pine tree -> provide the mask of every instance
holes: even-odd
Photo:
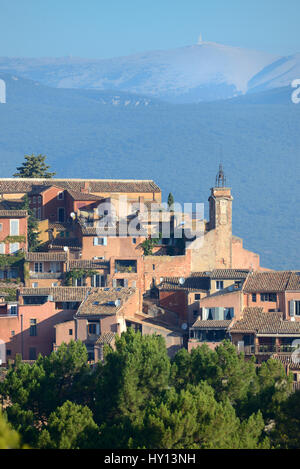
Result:
[[[3,417],[1,411],[0,413],[0,449],[16,449],[20,448],[20,439],[18,433],[11,429],[10,425],[9,425],[4,417]]]
[[[170,210],[173,208],[174,202],[174,198],[172,193],[169,193],[167,202],[169,207],[169,211]]]
[[[23,162],[21,166],[17,168],[18,173],[17,171],[14,175],[14,177],[23,178],[50,178],[54,177],[56,173],[48,172],[49,166],[45,164],[46,156],[40,155],[42,154],[37,155],[31,154],[33,155],[24,155],[25,162]]]

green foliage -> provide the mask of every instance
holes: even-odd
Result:
[[[117,338],[115,350],[105,347],[104,360],[92,369],[87,363],[87,352],[83,343],[71,341],[68,345],[64,344],[47,357],[39,356],[34,364],[22,363],[19,358],[0,382],[0,396],[7,404],[5,409],[8,420],[21,437],[21,442],[36,448],[60,448],[68,449],[83,448],[130,449],[134,448],[163,449],[226,449],[299,448],[300,413],[300,393],[291,394],[291,384],[279,362],[270,360],[257,369],[252,360],[248,361],[226,340],[213,351],[204,345],[194,349],[189,353],[184,349],[180,350],[171,362],[167,354],[164,339],[158,335],[142,335],[130,329]],[[1,441],[1,422],[0,418],[0,445]]]
[[[32,252],[33,251],[37,251],[39,248],[41,244],[38,238],[40,233],[38,230],[38,221],[35,217],[32,210],[30,208],[28,195],[26,194],[23,198],[23,206],[22,208],[28,212],[28,250]]]
[[[159,237],[160,238],[152,238],[150,237],[141,243],[140,246],[143,250],[144,257],[145,256],[153,255],[153,249],[158,243],[162,238],[162,234],[160,232]]]
[[[41,432],[38,439],[37,447],[45,449],[80,449],[97,448],[97,443],[99,430],[93,419],[92,413],[88,407],[75,404],[67,400],[64,404],[51,413],[46,426]]]
[[[0,410],[0,449],[19,449],[20,447],[20,438],[17,432],[13,430],[9,424],[7,422]]]
[[[50,178],[54,177],[56,173],[47,172],[50,167],[45,163],[46,156],[40,155],[42,154],[37,155],[32,154],[32,155],[24,155],[25,162],[22,163],[23,166],[17,167],[17,173],[14,174],[14,177],[23,178]]]
[[[174,203],[174,198],[172,193],[169,193],[167,201],[169,208],[170,210],[173,207]]]
[[[85,279],[88,277],[92,277],[97,274],[97,271],[95,271],[88,269],[73,269],[67,272],[65,277],[66,285],[71,286],[73,282],[73,280],[82,278]]]
[[[295,393],[290,395],[287,400],[283,402],[281,407],[276,416],[276,424],[271,435],[273,439],[276,446],[284,449],[299,449],[300,447],[300,391],[296,391]]]

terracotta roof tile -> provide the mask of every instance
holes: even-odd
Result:
[[[126,192],[131,193],[142,193],[161,192],[160,188],[151,180],[127,180],[83,179],[55,179],[11,178],[0,178],[0,193],[30,193],[36,186],[38,191],[42,191],[44,185],[47,188],[54,186],[79,192],[85,188],[85,183],[89,183],[89,191],[99,193],[108,193],[113,192],[118,193],[122,193]]]
[[[110,344],[114,339],[116,334],[112,332],[108,331],[110,332],[105,332],[102,334],[100,336],[97,340],[96,343],[98,345]]]
[[[227,329],[230,325],[232,322],[232,320],[198,320],[193,324],[192,328],[212,329]]]
[[[20,218],[27,217],[28,213],[26,210],[0,210],[0,218],[9,218],[13,217]]]
[[[244,284],[243,289],[244,292],[282,292],[288,289],[288,286],[293,272],[289,271],[269,271],[267,272],[254,272],[249,274]]]
[[[52,296],[54,301],[83,301],[87,294],[91,289],[90,287],[61,287],[39,288],[33,288],[25,287],[20,290],[20,296]]]
[[[283,312],[263,312],[263,308],[255,307],[244,308],[242,319],[236,322],[230,329],[230,333],[239,332],[250,332],[261,335],[262,334],[296,334],[300,336],[300,322],[283,320]]]
[[[129,288],[95,288],[90,290],[88,295],[81,305],[77,313],[77,316],[86,316],[109,315],[113,315],[120,311],[126,302],[129,298],[135,291],[135,289]]]
[[[42,261],[58,261],[65,262],[67,259],[67,254],[64,252],[27,252],[25,256],[25,260],[30,262],[37,261],[35,262]]]
[[[108,269],[110,265],[109,261],[98,260],[94,260],[74,259],[76,260],[71,260],[69,261],[69,265],[71,269],[99,269]]]
[[[163,277],[163,279],[159,286],[158,285],[159,290],[176,290],[199,291],[204,291],[206,292],[209,288],[209,283],[207,278],[199,277],[195,276],[192,276],[184,278],[184,283],[180,284],[180,277]]]

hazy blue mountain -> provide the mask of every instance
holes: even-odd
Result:
[[[203,42],[199,44],[165,51],[152,51],[128,56],[102,60],[71,58],[54,59],[50,58],[33,59],[25,58],[0,58],[0,71],[13,74],[34,80],[50,86],[62,88],[77,88],[127,91],[133,93],[152,96],[174,102],[195,102],[229,98],[247,92],[249,80],[254,80],[255,76],[280,59],[281,57],[261,52],[209,42]]]
[[[51,88],[19,77],[0,74],[7,84],[7,104],[0,104],[0,173],[2,177],[11,176],[22,161],[24,154],[39,153],[46,154],[52,169],[56,170],[58,177],[78,177],[154,179],[162,188],[165,200],[171,190],[178,202],[206,202],[221,159],[234,197],[233,225],[235,234],[244,238],[245,247],[260,253],[263,265],[275,268],[299,268],[299,240],[300,124],[300,105],[292,104],[290,87],[210,103],[188,104],[171,104],[141,95],[111,91],[64,89]],[[113,104],[117,98],[119,105]]]

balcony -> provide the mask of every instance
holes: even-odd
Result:
[[[298,347],[293,347],[290,345],[278,345],[280,346],[272,345],[246,345],[248,346],[241,347],[237,347],[239,352],[244,352],[246,356],[247,355],[265,355],[277,353],[286,354],[290,354]]]
[[[29,272],[29,278],[32,279],[60,279],[63,277],[63,273],[61,272]]]
[[[115,263],[115,273],[137,273],[137,261],[135,260],[116,260]]]

